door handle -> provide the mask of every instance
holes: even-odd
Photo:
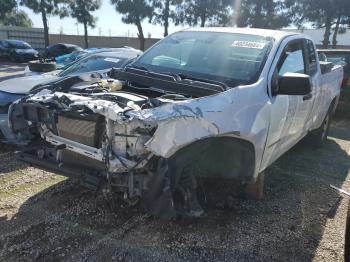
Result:
[[[310,94],[308,94],[304,96],[303,97],[303,101],[311,100],[313,96],[311,92]]]

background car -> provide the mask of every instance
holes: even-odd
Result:
[[[350,49],[322,49],[318,51],[321,60],[325,60],[326,61],[334,63],[332,64],[342,65],[344,70],[344,76],[343,81],[339,106],[342,107],[350,107]]]
[[[29,44],[23,41],[17,40],[1,40],[0,43],[0,57],[4,58],[9,59],[14,62],[26,62],[32,60],[34,60],[38,58],[38,51],[34,50]]]
[[[141,52],[140,50],[137,50],[133,48],[125,46],[126,47],[114,48],[89,48],[78,51],[75,51],[69,54],[63,55],[55,58],[56,65],[57,69],[61,69],[73,63],[77,60],[81,59],[83,57],[92,53],[113,51],[113,50],[117,51],[121,48],[126,49],[130,49],[135,50]]]
[[[49,46],[45,49],[43,53],[43,57],[48,58],[53,58],[67,54],[69,54],[76,51],[82,51],[84,50],[80,47],[76,45],[63,43],[57,43],[59,44],[54,44]]]
[[[32,89],[41,85],[47,85],[61,80],[67,77],[79,75],[87,73],[97,72],[107,77],[107,73],[112,68],[119,68],[123,67],[142,53],[141,51],[127,48],[122,48],[118,49],[114,49],[111,51],[105,51],[101,52],[97,51],[86,56],[77,61],[63,70],[59,70],[39,75],[26,76],[22,77],[14,78],[0,82],[0,140],[4,141],[11,142],[13,138],[10,134],[8,127],[8,120],[7,115],[8,109],[11,103],[27,95]]]

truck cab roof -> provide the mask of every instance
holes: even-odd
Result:
[[[277,40],[290,36],[299,35],[305,36],[305,38],[309,38],[308,36],[298,33],[294,32],[290,32],[278,30],[261,29],[255,28],[245,28],[223,27],[206,27],[204,28],[192,28],[183,30],[183,31],[198,32],[211,32],[230,33],[249,34],[254,35],[258,35],[267,37],[271,37]]]

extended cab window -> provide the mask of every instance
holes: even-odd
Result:
[[[287,45],[284,50],[282,54],[277,68],[279,77],[280,76],[282,76],[286,73],[305,73],[305,64],[304,60],[303,43],[302,41],[293,41]]]
[[[307,41],[308,57],[309,70],[308,74],[311,76],[315,75],[317,72],[317,64],[316,55],[316,51],[314,47],[314,44],[309,40],[305,40]]]

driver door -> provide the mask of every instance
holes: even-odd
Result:
[[[295,39],[288,41],[281,47],[282,51],[273,65],[270,78],[271,94],[271,117],[268,137],[263,160],[262,169],[268,166],[298,142],[304,129],[306,121],[310,114],[309,110],[304,103],[304,96],[290,95],[276,95],[278,92],[278,79],[286,73],[298,73],[307,74],[307,69],[306,56],[304,39]]]

